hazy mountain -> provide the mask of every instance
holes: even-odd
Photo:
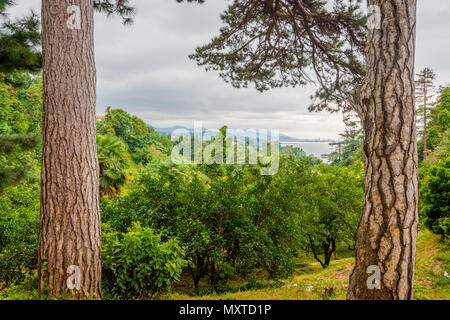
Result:
[[[193,128],[189,128],[182,126],[172,126],[174,127],[162,128],[154,128],[156,132],[166,136],[170,135],[177,130],[186,130],[192,135],[194,134],[194,130]],[[284,134],[280,134],[279,139],[280,137],[280,142],[284,143],[293,142],[328,142],[333,140],[310,139],[303,139],[289,136]],[[202,134],[204,134],[208,129],[209,128],[202,128]],[[215,131],[219,131],[216,128]]]

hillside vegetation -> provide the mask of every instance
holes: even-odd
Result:
[[[99,170],[99,189],[102,230],[102,296],[107,299],[344,299],[352,266],[357,228],[364,200],[363,140],[359,129],[347,129],[334,152],[327,156],[328,164],[309,156],[300,148],[284,147],[268,142],[257,150],[248,142],[239,139],[242,149],[260,160],[255,163],[233,164],[239,145],[225,125],[216,135],[199,143],[197,148],[192,148],[192,137],[181,137],[177,139],[159,134],[141,119],[122,109],[107,108],[106,115],[97,119],[97,147]],[[0,77],[0,92],[5,93],[0,102],[0,221],[0,296],[9,299],[53,299],[53,294],[37,295],[37,275],[41,209],[40,192],[41,147],[42,93],[42,78],[18,73],[16,86]],[[446,88],[430,115],[428,147],[419,166],[421,231],[418,245],[416,291],[416,299],[449,299],[448,277],[443,274],[450,271],[448,245],[438,241],[450,237],[450,147],[450,88]],[[193,163],[198,155],[203,155],[204,163]],[[71,292],[65,291],[59,298],[71,298]],[[9,116],[15,107],[17,113]]]

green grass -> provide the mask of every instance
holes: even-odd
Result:
[[[159,299],[179,300],[184,299],[188,300],[192,299],[213,300],[219,299],[222,300],[305,300],[328,299],[345,299],[348,284],[348,275],[354,263],[354,258],[345,258],[330,262],[332,263],[327,269],[323,269],[319,264],[310,260],[306,263],[302,263],[291,278],[278,281],[273,281],[255,278],[243,282],[238,280],[230,281],[231,292],[219,295],[215,294],[199,296],[194,296],[184,293],[175,292],[170,294],[161,295]],[[333,292],[330,296],[325,294],[325,288],[333,288]],[[257,288],[246,290],[248,286]]]
[[[450,300],[450,277],[444,277],[444,273],[446,270],[450,274],[450,244],[441,240],[441,237],[432,233],[428,230],[419,231],[417,246],[416,271],[415,282],[415,298],[421,300],[443,300],[441,299]]]
[[[159,299],[168,299],[179,300],[183,299],[222,300],[263,300],[267,299],[280,300],[318,300],[327,299],[340,300],[345,299],[348,286],[349,275],[354,263],[354,258],[343,258],[332,261],[328,269],[322,269],[319,264],[310,259],[302,260],[297,267],[293,277],[282,281],[277,284],[261,277],[251,282],[260,284],[260,288],[246,289],[246,283],[239,279],[231,282],[230,286],[233,292],[219,295],[215,294],[196,296],[188,295],[186,290],[177,290],[173,293],[162,295]],[[440,236],[434,234],[427,230],[421,230],[418,235],[415,286],[415,300],[450,300],[450,278],[444,276],[445,271],[450,272],[450,244],[442,242]],[[333,288],[333,294],[328,296],[325,292],[325,288]]]

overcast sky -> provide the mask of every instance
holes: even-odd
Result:
[[[96,57],[98,74],[97,113],[103,114],[107,106],[118,107],[138,116],[155,127],[167,127],[178,125],[192,127],[194,121],[203,121],[205,127],[219,127],[225,124],[234,127],[279,129],[282,133],[301,138],[337,138],[344,128],[341,114],[309,113],[307,109],[314,88],[282,88],[259,94],[254,88],[244,89],[235,89],[221,80],[215,72],[206,72],[187,57],[199,46],[207,43],[219,30],[221,23],[219,15],[229,5],[227,0],[211,0],[202,5],[177,4],[175,0],[133,0],[137,8],[135,23],[130,27],[123,27],[119,18],[106,18],[101,15],[96,15]],[[428,66],[436,72],[438,83],[450,83],[450,0],[418,0],[416,71]],[[32,8],[40,10],[40,0],[18,0],[18,6],[12,10],[12,16],[22,15]]]

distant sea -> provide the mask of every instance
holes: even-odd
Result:
[[[321,156],[324,154],[328,154],[332,152],[333,151],[333,147],[328,145],[331,142],[281,142],[279,143],[283,146],[290,146],[297,147],[301,149],[308,155],[313,155],[318,158],[322,158]]]

